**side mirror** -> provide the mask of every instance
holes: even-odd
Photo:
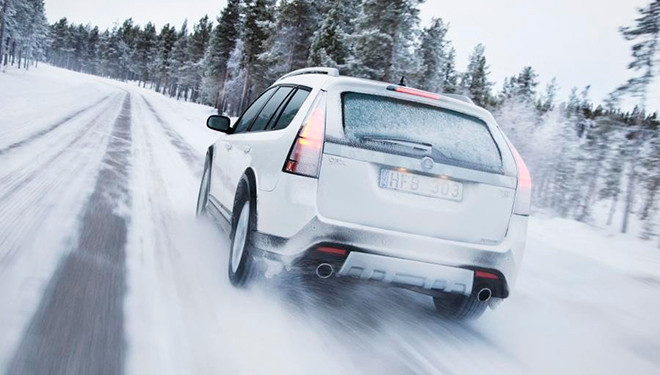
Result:
[[[228,133],[230,129],[230,125],[231,121],[229,117],[217,115],[210,115],[207,120],[207,127],[213,130],[220,131],[218,132]]]

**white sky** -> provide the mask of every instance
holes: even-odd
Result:
[[[491,76],[499,90],[504,77],[515,74],[527,65],[533,66],[539,74],[543,85],[555,75],[561,87],[561,100],[566,98],[572,86],[592,85],[591,98],[600,102],[608,93],[631,76],[626,67],[630,59],[630,45],[621,38],[617,27],[631,24],[636,16],[636,8],[645,5],[650,0],[469,0],[427,0],[421,7],[422,24],[428,24],[432,17],[441,17],[450,24],[449,36],[457,50],[457,65],[459,70],[465,68],[468,56],[475,45],[480,42],[486,46],[486,55],[491,68]],[[178,27],[186,19],[193,23],[207,13],[213,20],[227,2],[221,0],[46,0],[47,17],[51,23],[64,16],[76,23],[90,23],[106,28],[131,16],[139,25],[151,21],[159,27],[168,22]],[[660,109],[660,82],[656,82],[647,105],[650,110]]]

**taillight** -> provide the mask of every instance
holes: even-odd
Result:
[[[510,143],[508,143],[513,154],[516,164],[518,175],[518,181],[515,202],[514,213],[521,215],[529,215],[531,210],[532,179],[530,173],[523,159],[514,146]]]
[[[315,100],[301,128],[300,129],[285,163],[283,171],[294,174],[317,178],[318,176],[325,135],[325,117],[326,93],[322,91]]]

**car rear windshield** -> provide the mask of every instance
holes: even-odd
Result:
[[[401,149],[401,145],[411,145],[418,150],[425,149],[436,161],[495,172],[500,172],[502,168],[501,154],[485,122],[477,118],[457,112],[419,103],[382,96],[351,92],[344,92],[342,98],[344,131],[350,141],[356,141],[373,147],[375,144],[388,145],[393,149]]]

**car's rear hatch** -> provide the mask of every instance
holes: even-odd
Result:
[[[406,98],[399,94],[386,92],[378,95],[344,91],[336,94],[336,100],[330,100],[327,114],[342,113],[335,118],[328,114],[329,125],[335,125],[328,128],[319,176],[318,209],[321,217],[348,223],[445,239],[484,244],[497,244],[505,238],[515,199],[516,177],[506,172],[505,161],[509,164],[511,157],[499,134],[494,135],[486,121],[465,113],[429,104],[429,99]]]

